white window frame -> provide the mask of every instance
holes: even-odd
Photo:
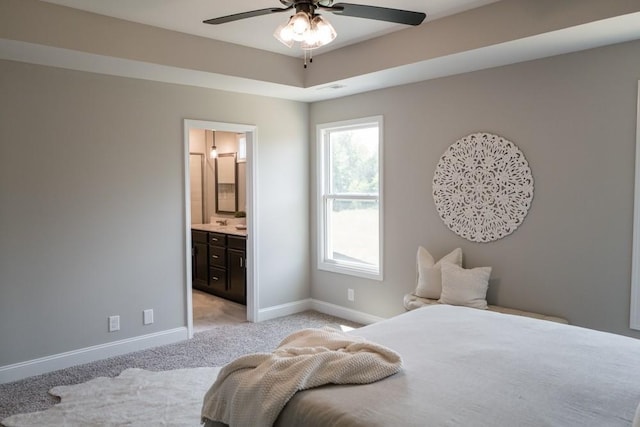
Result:
[[[373,116],[359,119],[320,124],[316,128],[316,139],[317,153],[316,157],[317,179],[317,268],[321,270],[376,280],[383,281],[384,239],[383,214],[384,210],[383,195],[384,182],[383,175],[383,116]],[[329,145],[326,137],[332,131],[369,127],[373,124],[378,126],[378,177],[379,181],[377,197],[362,195],[343,194],[339,196],[327,194],[330,188],[329,178]],[[337,200],[342,198],[368,200],[378,200],[378,268],[374,269],[363,264],[358,263],[338,262],[327,258],[328,236],[327,211],[326,207],[329,199]]]
[[[630,320],[630,329],[640,330],[640,80],[638,86],[637,117],[636,142],[635,151],[635,177],[634,200],[634,213],[633,236],[631,289]]]

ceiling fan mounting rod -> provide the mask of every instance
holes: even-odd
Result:
[[[294,2],[295,3],[295,7],[296,13],[303,12],[307,14],[310,17],[314,16],[316,7],[317,7],[316,2],[315,2],[311,0],[299,0]]]
[[[296,13],[304,12],[310,17],[316,16],[316,9],[323,9],[333,11],[339,11],[343,9],[340,7],[333,7],[334,0],[280,0],[281,3],[289,8],[295,8]]]

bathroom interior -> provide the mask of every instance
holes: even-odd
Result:
[[[194,332],[198,332],[220,324],[230,324],[246,321],[246,240],[247,236],[246,221],[246,134],[205,129],[190,129],[189,136],[190,200],[192,244],[192,291]]]

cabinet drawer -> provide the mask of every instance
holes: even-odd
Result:
[[[226,249],[223,247],[213,246],[209,246],[209,265],[218,267],[223,269],[226,268]]]
[[[246,237],[244,237],[229,235],[228,238],[228,242],[227,244],[228,248],[236,249],[244,251],[246,250]]]
[[[222,247],[226,246],[226,234],[219,233],[209,232],[209,244],[215,246],[222,246]]]
[[[192,243],[207,243],[208,236],[208,232],[202,231],[192,230],[191,235],[192,233]]]
[[[227,284],[226,271],[218,268],[211,267],[209,270],[209,289],[222,292],[226,291]]]

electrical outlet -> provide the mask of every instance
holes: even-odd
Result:
[[[348,301],[354,302],[355,298],[354,293],[354,289],[349,288],[347,293],[347,297]]]
[[[154,321],[153,309],[147,309],[143,311],[143,325],[148,325],[153,323]]]
[[[109,316],[108,319],[108,332],[112,332],[120,330],[120,317],[119,315],[115,315],[113,316]]]

